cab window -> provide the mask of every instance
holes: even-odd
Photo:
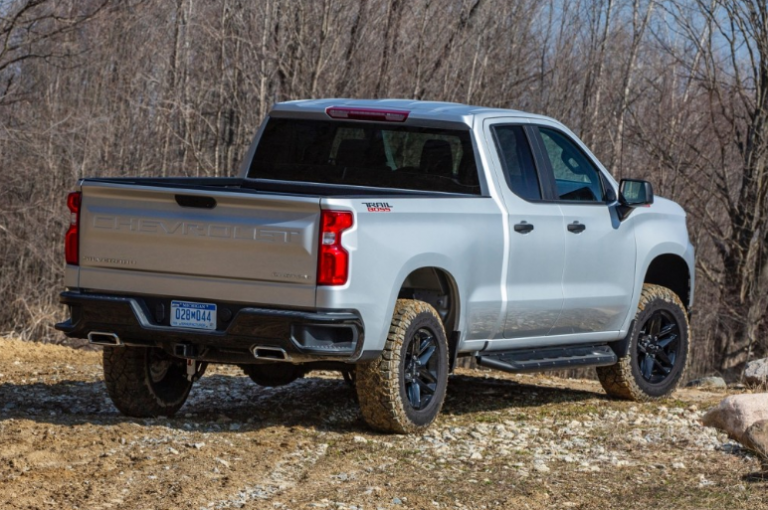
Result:
[[[508,185],[513,192],[520,197],[527,200],[542,200],[539,181],[528,141],[522,126],[504,125],[502,126],[494,126],[493,130],[497,149]]]
[[[539,128],[546,154],[553,170],[558,199],[565,201],[602,202],[604,195],[599,171],[574,142],[558,131],[546,128]]]

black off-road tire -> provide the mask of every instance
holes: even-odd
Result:
[[[244,372],[252,381],[260,386],[267,387],[277,387],[289,384],[299,378],[303,377],[305,371],[302,366],[288,363],[275,362],[275,363],[254,364],[240,365]]]
[[[109,395],[116,407],[122,414],[133,417],[172,416],[182,407],[188,396],[193,383],[187,380],[185,360],[173,357],[158,348],[130,347],[105,347],[103,353],[103,366],[106,386]]]
[[[627,355],[620,358],[617,364],[596,369],[599,380],[609,396],[636,401],[650,401],[664,398],[673,392],[685,375],[690,357],[690,329],[686,309],[678,296],[671,290],[663,286],[652,284],[644,284],[635,318],[635,326],[632,330]],[[649,330],[651,320],[662,314],[667,322],[676,321],[678,334],[675,358],[671,369],[667,375],[656,373],[651,380],[643,375],[641,364],[646,355],[638,345]],[[659,372],[662,368],[652,365],[654,371]]]
[[[366,422],[374,429],[389,433],[414,433],[425,429],[434,422],[442,407],[446,391],[449,369],[449,349],[442,321],[433,307],[425,302],[415,300],[399,299],[396,304],[384,350],[377,360],[357,365],[355,385],[362,414]],[[417,399],[420,404],[418,408],[411,403],[415,398],[413,385],[418,383],[413,376],[417,371],[422,382],[428,377],[435,382],[427,390],[420,384],[417,392],[425,394],[423,407],[421,397]],[[415,355],[415,351],[409,349],[419,349],[427,345],[422,356]],[[406,362],[411,370],[406,377]],[[431,349],[431,355],[425,355]],[[422,359],[426,360],[422,366]]]

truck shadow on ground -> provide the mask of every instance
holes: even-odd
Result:
[[[0,422],[11,419],[31,420],[42,423],[74,425],[87,423],[107,425],[128,422],[149,426],[157,425],[209,432],[245,431],[280,425],[346,433],[354,431],[370,432],[363,421],[356,400],[355,390],[342,380],[309,376],[282,387],[266,388],[258,386],[245,377],[214,374],[203,378],[194,387],[187,402],[177,415],[171,418],[136,419],[122,416],[112,404],[102,381],[81,381],[65,380],[52,383],[0,384]],[[442,413],[453,416],[500,411],[527,413],[554,403],[576,404],[589,400],[607,400],[603,393],[529,385],[491,377],[456,375],[449,380],[447,397]]]

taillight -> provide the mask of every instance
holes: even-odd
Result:
[[[353,213],[349,212],[323,210],[321,214],[320,243],[318,262],[317,285],[345,285],[348,279],[349,265],[349,253],[342,247],[341,242],[342,233],[354,225]]]
[[[72,265],[79,265],[79,224],[81,200],[81,192],[73,192],[68,195],[67,201],[67,205],[70,211],[70,224],[65,236],[65,251],[66,263]]]

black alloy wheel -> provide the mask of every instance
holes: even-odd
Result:
[[[413,336],[406,352],[405,361],[404,376],[408,401],[414,410],[421,410],[427,407],[434,396],[438,386],[438,357],[434,355],[438,348],[437,341],[434,334],[425,328],[421,328]]]
[[[651,384],[661,384],[673,371],[680,351],[679,333],[680,327],[672,314],[664,310],[656,310],[644,323],[639,333],[637,344],[637,359],[640,372],[645,380]]]

